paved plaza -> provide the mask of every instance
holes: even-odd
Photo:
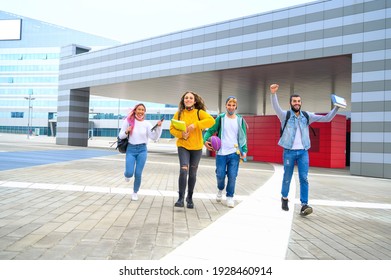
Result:
[[[144,172],[138,201],[131,201],[133,179],[128,183],[124,182],[123,173],[125,157],[109,146],[115,138],[96,138],[89,140],[89,148],[56,145],[54,137],[38,136],[27,139],[26,135],[0,134],[0,260],[9,260],[185,260],[241,259],[294,260],[391,260],[391,180],[376,178],[351,176],[348,169],[338,169],[310,168],[310,203],[314,208],[314,213],[306,217],[299,216],[298,179],[296,174],[291,186],[289,213],[282,211],[280,205],[280,189],[282,174],[282,165],[247,161],[241,164],[236,189],[236,208],[230,208],[215,201],[216,185],[214,170],[214,158],[203,156],[199,167],[194,199],[195,209],[173,207],[177,197],[177,186],[179,167],[174,140],[161,139],[158,143],[150,143],[148,159]]]

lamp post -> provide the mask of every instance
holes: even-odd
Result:
[[[32,108],[32,101],[36,99],[33,96],[32,98],[33,90],[30,89],[29,92],[29,96],[23,98],[29,101],[28,110],[28,124],[27,139],[30,139],[30,132],[31,128],[30,125],[32,121],[32,112],[31,114]]]

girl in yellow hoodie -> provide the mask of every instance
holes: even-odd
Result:
[[[180,166],[180,173],[178,181],[179,193],[179,198],[175,205],[177,207],[184,207],[184,196],[186,189],[186,185],[188,185],[188,191],[186,199],[187,204],[187,208],[194,208],[194,204],[192,198],[196,180],[198,166],[202,155],[203,141],[202,130],[209,128],[214,125],[215,121],[213,117],[208,113],[206,111],[206,107],[201,96],[191,91],[187,91],[182,96],[179,104],[178,109],[173,118],[176,120],[185,121],[186,130],[178,130],[171,122],[170,132],[177,140],[178,154]]]

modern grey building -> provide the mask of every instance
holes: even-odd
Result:
[[[216,111],[224,108],[222,102],[228,95],[236,95],[239,100],[239,110],[241,114],[262,115],[274,114],[270,105],[268,89],[270,83],[280,83],[280,103],[288,105],[288,97],[291,92],[300,92],[303,102],[303,109],[318,112],[326,112],[331,108],[330,93],[335,93],[348,99],[348,111],[342,111],[351,121],[350,172],[359,175],[391,178],[391,0],[324,0],[200,27],[93,52],[89,52],[82,46],[70,45],[63,48],[60,61],[58,123],[57,144],[87,146],[88,110],[90,94],[176,104],[184,90],[195,90],[204,97],[209,108]]]

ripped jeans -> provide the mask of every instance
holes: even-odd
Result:
[[[184,196],[186,189],[186,185],[188,185],[188,193],[191,197],[193,193],[196,181],[197,172],[199,163],[202,155],[202,150],[188,150],[182,147],[178,147],[178,153],[180,165],[180,173],[178,182],[179,190],[179,195]]]
[[[300,200],[302,205],[308,204],[309,184],[308,186],[308,182],[309,158],[308,151],[303,149],[304,150],[294,150],[284,149],[283,154],[283,158],[284,172],[281,193],[282,197],[288,197],[290,185],[294,169],[295,163],[297,163],[299,176],[300,186]]]

